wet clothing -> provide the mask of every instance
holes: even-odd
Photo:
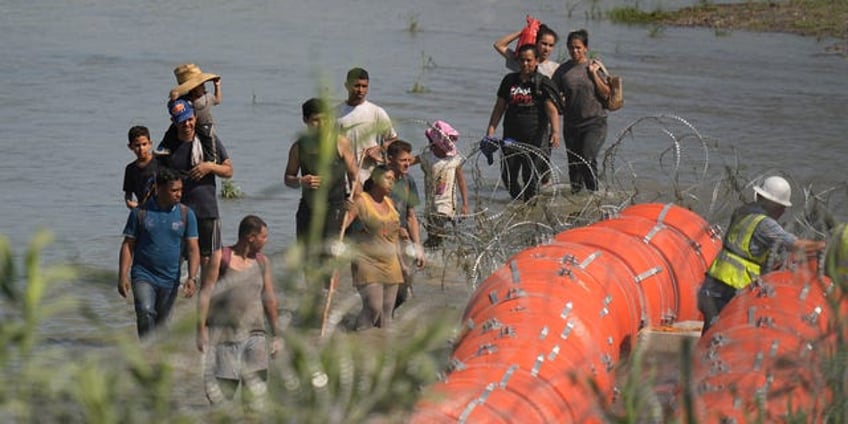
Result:
[[[203,96],[191,101],[194,109],[197,121],[197,125],[203,127],[214,127],[215,121],[211,112],[212,107],[220,104],[216,101],[215,94],[207,92]]]
[[[336,146],[337,135],[334,133],[328,134],[328,142],[332,140],[334,156],[328,166],[329,178],[319,173],[320,153],[320,141],[318,132],[310,132],[300,136],[297,141],[301,175],[322,175],[323,179],[322,185],[326,187],[326,200],[322,202],[327,207],[323,222],[319,227],[321,240],[338,238],[340,232],[345,211],[344,204],[347,196],[346,173],[346,165]],[[296,214],[296,236],[298,240],[305,243],[307,241],[314,214],[314,209],[316,197],[320,191],[303,186],[301,190],[301,197]]]
[[[166,210],[160,208],[155,198],[151,198],[140,208],[135,208],[130,211],[123,233],[125,237],[134,240],[130,273],[138,335],[143,337],[156,327],[164,324],[169,316],[179,289],[180,267],[180,259],[184,240],[198,237],[197,222],[193,212],[187,207],[177,204]]]
[[[333,148],[328,150],[333,151],[333,156],[328,166],[329,175],[324,172],[319,172],[321,143],[319,133],[312,131],[300,136],[297,141],[301,175],[319,175],[323,177],[322,184],[326,186],[326,202],[330,204],[343,204],[346,198],[347,189],[345,183],[346,165],[336,146],[337,135],[333,133],[328,134],[326,143],[332,143]],[[309,207],[314,207],[315,197],[322,190],[317,190],[304,186],[301,190],[302,199],[306,202]]]
[[[370,158],[362,160],[365,150],[374,146],[382,146],[385,139],[397,138],[397,134],[388,115],[383,108],[366,100],[361,104],[354,106],[349,105],[345,102],[338,105],[336,111],[337,122],[343,134],[350,140],[354,153],[355,163],[360,164],[360,182],[364,183],[370,176],[371,171],[377,163]]]
[[[269,363],[263,299],[264,277],[268,259],[260,253],[256,256],[255,263],[242,270],[234,270],[228,267],[233,253],[231,247],[224,247],[219,270],[219,277],[211,297],[207,322],[209,334],[209,345],[205,353],[204,381],[207,397],[212,404],[219,403],[231,395],[223,392],[220,379],[244,383],[242,390],[254,391],[260,389],[251,396],[264,395],[264,371],[268,370]]]
[[[180,258],[184,239],[198,238],[197,220],[193,212],[187,208],[183,211],[183,205],[177,204],[167,210],[160,209],[154,197],[145,203],[141,208],[136,208],[130,211],[123,233],[124,236],[134,240],[133,260],[130,275],[132,281],[145,281],[162,288],[171,288],[179,284],[180,270]]]
[[[222,251],[222,256],[219,274],[219,279],[211,296],[207,324],[210,330],[214,330],[216,337],[213,341],[219,343],[245,340],[252,333],[265,333],[265,319],[263,302],[264,272],[266,266],[266,259],[264,255],[258,254],[254,265],[242,270],[235,270],[229,269],[229,263],[232,253],[231,247],[224,247]]]
[[[408,209],[417,207],[420,203],[420,199],[418,193],[417,186],[413,177],[407,174],[402,176],[400,175],[396,179],[390,196],[399,215],[400,227],[405,229],[409,229],[408,220]]]
[[[421,166],[425,176],[425,224],[428,236],[425,246],[432,248],[439,247],[448,233],[447,226],[457,214],[456,172],[462,165],[465,159],[461,154],[452,157],[438,158],[432,151],[428,150],[419,155]]]
[[[606,138],[607,128],[607,113],[598,97],[594,81],[591,79],[588,68],[589,62],[579,63],[570,60],[559,66],[552,78],[564,99],[563,126],[563,138],[567,151],[569,166],[569,177],[573,192],[579,191],[584,187],[592,191],[597,190],[597,157]]]
[[[567,128],[564,133],[564,144],[566,148],[567,159],[569,164],[568,171],[569,179],[573,193],[581,191],[584,187],[589,191],[598,191],[598,171],[597,158],[606,139],[607,131],[606,122],[596,122],[580,128]]]
[[[457,194],[456,175],[457,171],[462,165],[465,159],[460,153],[451,157],[439,158],[428,149],[420,155],[421,167],[425,177],[425,212],[427,216],[434,215],[443,215],[451,218],[456,215],[457,207]]]
[[[503,150],[503,158],[501,164],[501,176],[513,199],[521,197],[526,201],[536,194],[538,183],[543,175],[549,172],[550,145],[548,141],[549,119],[544,105],[547,100],[552,100],[556,104],[556,90],[549,78],[537,72],[526,81],[521,81],[519,72],[508,74],[502,80],[497,93],[497,97],[506,101],[503,124],[503,140],[511,139],[524,145],[516,146],[504,145]],[[524,184],[519,181],[520,177]]]
[[[126,193],[132,193],[139,205],[140,205],[150,198],[154,189],[158,163],[154,158],[143,167],[139,166],[136,161],[129,163],[125,168],[123,183],[123,191]]]
[[[188,178],[184,179],[182,203],[193,209],[198,218],[219,218],[217,199],[216,176],[210,172],[199,181]],[[164,148],[170,151],[169,155],[160,157],[161,161],[160,165],[171,169],[185,176],[199,162],[192,152],[193,148],[193,142],[182,142],[176,138],[176,131],[171,139],[167,135],[160,145],[160,149]],[[196,139],[203,145],[215,145],[214,158],[213,152],[202,149],[202,161],[213,161],[220,164],[230,158],[223,145],[217,136],[210,137],[205,135],[200,131],[196,131]]]
[[[356,254],[352,263],[353,282],[357,287],[372,283],[385,284],[401,284],[403,280],[399,259],[398,246],[400,222],[398,213],[389,197],[384,199],[388,205],[388,211],[380,212],[377,208],[376,203],[369,193],[364,192],[356,204],[359,226],[353,228],[350,235],[356,246]]]

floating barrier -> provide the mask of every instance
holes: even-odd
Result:
[[[721,240],[703,219],[687,209],[667,203],[631,206],[614,218],[558,234],[551,243],[527,249],[515,255],[481,284],[472,296],[464,312],[462,329],[455,345],[447,378],[430,388],[417,406],[410,423],[470,422],[532,422],[590,423],[603,421],[603,407],[613,399],[613,367],[631,348],[637,332],[644,326],[666,324],[682,319],[697,319],[696,293],[707,267],[721,248]]]
[[[809,261],[791,269],[769,273],[742,291],[723,309],[716,322],[700,339],[694,351],[693,377],[696,419],[702,423],[789,422],[823,422],[822,412],[830,402],[831,395],[823,368],[823,361],[832,357],[836,347],[834,300],[839,294],[827,277],[818,275],[816,261]],[[847,304],[843,298],[839,304],[843,315]]]

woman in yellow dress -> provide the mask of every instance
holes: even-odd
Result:
[[[399,286],[403,281],[400,258],[399,236],[400,226],[399,215],[389,196],[393,186],[395,177],[393,172],[383,164],[374,168],[369,179],[365,182],[363,191],[356,199],[349,211],[345,224],[358,220],[359,225],[352,226],[348,234],[355,247],[355,252],[351,267],[354,284],[362,299],[362,310],[357,320],[357,331],[377,327],[388,328]]]

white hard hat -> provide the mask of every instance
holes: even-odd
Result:
[[[757,195],[783,206],[788,207],[792,206],[790,199],[791,197],[791,188],[788,182],[784,178],[777,176],[772,176],[767,178],[766,178],[760,186],[755,186],[753,189]]]

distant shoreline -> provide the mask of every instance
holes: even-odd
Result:
[[[618,23],[645,24],[714,28],[718,33],[736,30],[788,33],[825,39],[830,38],[838,40],[834,45],[826,47],[827,51],[848,56],[848,0],[793,0],[771,1],[749,1],[731,4],[714,4],[706,0],[701,0],[697,5],[673,11],[661,11],[645,12],[633,7],[614,8],[609,15],[611,20]]]

